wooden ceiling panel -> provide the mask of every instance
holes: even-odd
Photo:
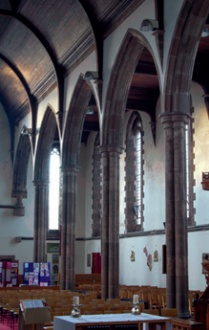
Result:
[[[45,49],[38,39],[33,35],[34,34],[20,22],[18,20],[10,19],[10,24],[8,25],[6,33],[2,36],[1,41],[1,53],[17,68],[23,77],[27,82],[31,90],[33,90],[37,83],[37,81],[43,80],[47,73],[53,71],[53,66],[47,53]]]
[[[145,74],[139,73],[135,73],[132,80],[131,86],[133,87],[142,86],[144,88],[158,88],[158,84],[159,84],[157,75]]]
[[[10,22],[11,21],[9,17],[4,16],[0,16],[0,41],[1,39],[7,32],[6,30],[8,25]]]
[[[5,65],[5,62],[0,59],[0,73],[1,71],[0,78],[0,100],[2,95],[4,101],[4,105],[6,101],[6,103],[9,107],[11,112],[18,110],[17,108],[17,104],[25,104],[26,101],[27,103],[27,94],[24,88],[24,87],[16,75],[13,71],[9,66]]]
[[[68,53],[70,49],[74,47],[82,36],[88,29],[90,32],[90,23],[88,18],[84,10],[79,1],[69,0],[55,0],[45,1],[43,6],[43,1],[39,0],[36,1],[32,0],[27,0],[24,5],[21,9],[21,14],[29,18],[33,25],[43,34],[45,38],[53,48],[59,61]]]

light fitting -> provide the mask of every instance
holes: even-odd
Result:
[[[87,107],[86,115],[93,115],[94,113],[94,111],[92,107],[90,106]]]
[[[201,35],[202,38],[208,37],[209,35],[209,30],[208,26],[205,25],[203,28]]]
[[[31,128],[29,128],[25,125],[23,125],[23,127],[21,131],[21,134],[24,135],[33,135],[33,129]],[[37,128],[35,133],[36,135],[39,131],[39,128],[38,130]]]
[[[92,71],[86,71],[85,75],[84,76],[84,80],[88,81],[97,80],[98,80],[98,72]]]
[[[32,135],[32,128],[29,128],[25,125],[24,125],[21,131],[21,134],[24,135]]]
[[[140,30],[145,32],[150,31],[154,31],[159,29],[159,24],[158,20],[150,19],[144,19],[141,24],[140,29]]]

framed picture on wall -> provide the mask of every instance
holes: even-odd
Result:
[[[58,264],[59,262],[59,254],[52,254],[52,264]]]
[[[59,253],[59,243],[47,243],[47,253]]]

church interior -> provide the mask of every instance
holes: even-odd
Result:
[[[24,288],[33,285],[40,289],[39,278],[31,274],[36,267],[43,276],[42,286],[53,287],[53,299],[47,295],[48,301],[61,301],[60,294],[73,293],[92,292],[92,299],[129,301],[136,294],[154,312],[168,308],[174,310],[179,319],[196,318],[201,330],[209,330],[209,288],[209,100],[209,0],[73,0],[0,0],[0,237],[0,305],[4,299],[3,290],[10,287]],[[194,311],[192,301],[196,295],[203,297],[198,315]],[[58,160],[57,175],[50,175],[52,155],[56,155]],[[56,226],[50,225],[50,218],[56,218]],[[193,328],[190,323],[187,328],[171,328],[183,330]],[[0,308],[0,322],[5,318]],[[154,302],[154,291],[158,297]],[[52,186],[56,180],[59,186]],[[130,307],[124,305],[123,311]],[[145,296],[149,287],[149,296]]]

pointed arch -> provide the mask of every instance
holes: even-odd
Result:
[[[92,93],[90,86],[87,84],[82,75],[80,75],[74,90],[71,103],[69,108],[64,134],[63,142],[63,146],[62,151],[63,149],[62,163],[64,168],[73,166],[77,166],[79,150],[80,150],[81,135],[82,133],[84,120],[86,115],[86,109]]]
[[[55,116],[53,112],[49,106],[46,110],[41,127],[40,132],[37,149],[35,165],[34,183],[35,187],[35,204],[34,227],[34,262],[41,262],[46,261],[46,236],[48,228],[48,209],[49,169],[50,154],[55,134],[56,126],[57,128]]]
[[[165,210],[166,226],[166,263],[167,267],[166,284],[166,299],[168,307],[176,307],[178,311],[178,317],[183,318],[189,317],[189,309],[187,296],[188,292],[188,235],[186,182],[186,135],[187,125],[191,123],[190,108],[190,93],[192,77],[196,53],[202,29],[208,15],[209,9],[209,4],[207,0],[188,1],[184,2],[176,24],[176,28],[171,45],[167,63],[167,71],[164,83],[165,90],[164,93],[164,110],[161,116],[161,121],[164,126],[165,146],[166,153],[165,164],[165,194],[166,206]]]
[[[123,41],[115,61],[110,78],[107,94],[105,110],[103,123],[102,138],[102,144],[104,145],[122,147],[123,143],[123,125],[125,113],[125,109],[132,78],[136,67],[144,48],[148,49],[152,56],[155,63],[154,54],[150,45],[148,41],[137,31],[133,29],[129,29],[126,34]]]
[[[91,95],[91,89],[84,79],[82,75],[80,75],[74,90],[71,103],[69,109],[65,129],[63,141],[62,156],[62,212],[61,235],[61,264],[60,287],[63,289],[74,290],[75,286],[75,233],[76,211],[77,185],[78,160],[81,142],[81,137],[86,111]]]
[[[124,123],[127,99],[131,84],[132,79],[141,55],[146,47],[154,59],[153,53],[150,45],[146,39],[137,31],[133,29],[129,29],[126,34],[116,57],[111,73],[107,91],[103,122],[101,143],[102,145],[101,151],[102,155],[102,177],[103,181],[102,190],[102,237],[101,241],[102,253],[102,276],[103,280],[102,287],[102,298],[111,298],[118,297],[119,271],[119,207],[119,182],[120,178],[119,163],[119,155],[123,147],[123,139]]]
[[[47,180],[48,182],[48,176],[49,172],[48,170],[49,158],[54,138],[55,132],[57,125],[55,116],[52,109],[48,106],[46,110],[40,130],[38,142],[36,155],[34,176],[34,180]]]
[[[165,112],[185,111],[186,108],[188,112],[190,101],[190,92],[193,70],[199,39],[205,22],[209,13],[209,4],[207,0],[191,1],[187,0],[183,6],[177,23],[177,28],[174,35],[169,54],[167,64],[167,76],[165,80]],[[181,98],[177,97],[181,94]]]

